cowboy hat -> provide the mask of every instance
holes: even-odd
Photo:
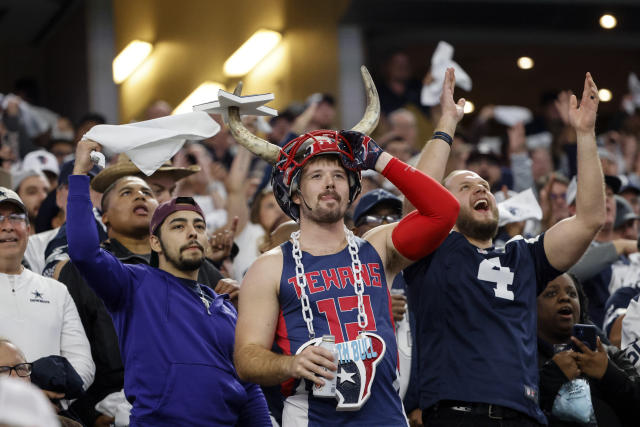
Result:
[[[106,167],[91,180],[91,188],[96,191],[102,193],[115,181],[125,176],[139,176],[144,178],[145,176],[125,154],[120,154],[116,164]],[[171,161],[167,160],[160,168],[155,171],[153,175],[163,174],[168,175],[176,182],[188,176],[200,171],[200,167],[196,165],[191,165],[185,168],[172,166]]]

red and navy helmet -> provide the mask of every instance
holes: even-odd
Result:
[[[274,166],[271,181],[276,200],[284,212],[295,221],[299,221],[299,206],[293,202],[292,195],[298,190],[301,171],[309,160],[319,155],[337,155],[348,174],[349,182],[349,203],[352,203],[361,191],[361,179],[360,172],[346,166],[343,159],[345,157],[350,160],[354,159],[352,148],[345,138],[340,135],[339,131],[327,130],[317,130],[300,136],[290,141],[280,150],[280,154]]]

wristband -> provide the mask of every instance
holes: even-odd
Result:
[[[450,146],[452,145],[453,139],[450,135],[444,132],[438,131],[437,131],[433,133],[432,139],[440,139],[444,141]]]

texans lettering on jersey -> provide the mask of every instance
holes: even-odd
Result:
[[[442,400],[453,400],[503,405],[527,414],[542,423],[547,422],[537,403],[538,387],[536,324],[537,303],[536,298],[549,281],[561,273],[549,264],[544,251],[543,235],[527,240],[519,236],[507,242],[504,248],[480,249],[473,245],[461,234],[453,231],[436,251],[406,269],[403,274],[409,286],[410,308],[416,315],[416,336],[419,358],[418,363],[420,374],[420,407],[427,408]]]
[[[355,283],[348,246],[336,254],[316,257],[304,252],[302,257],[307,284],[307,291],[313,316],[313,327],[317,337],[327,334],[334,335],[338,356],[343,358],[338,373],[337,388],[338,400],[342,401],[341,409],[346,411],[336,411],[336,399],[314,398],[304,381],[290,380],[284,383],[280,390],[286,399],[283,414],[283,425],[310,426],[343,425],[391,426],[408,425],[397,389],[397,349],[390,306],[390,298],[382,262],[376,250],[366,241],[356,238],[363,270],[364,290],[363,301],[368,322],[366,329],[370,343],[357,339],[360,332],[358,324],[358,300],[354,287]],[[286,242],[281,246],[284,261],[279,294],[280,312],[275,339],[276,349],[284,354],[295,354],[309,339],[307,327],[302,315],[300,300],[301,291],[297,285],[295,263],[292,254],[292,243]],[[349,407],[355,408],[359,401],[366,401],[359,410],[349,412]],[[354,340],[364,342],[359,344],[352,344]]]

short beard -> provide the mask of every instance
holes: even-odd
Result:
[[[306,218],[311,220],[319,224],[332,224],[337,222],[343,219],[345,212],[341,211],[341,208],[338,202],[338,207],[333,210],[324,210],[317,207],[314,209],[308,208],[306,203],[301,193],[299,193],[301,198],[302,202],[299,206],[300,206],[301,213],[304,212]]]
[[[498,228],[498,217],[497,212],[494,211],[494,219],[486,222],[481,222],[476,220],[465,210],[461,208],[456,224],[457,228],[461,234],[472,239],[481,241],[492,240],[496,235]]]
[[[179,256],[176,258],[170,256],[163,243],[160,239],[160,245],[166,260],[175,268],[180,271],[191,272],[198,270],[204,262],[204,250],[202,258],[198,259],[184,259],[182,256],[182,248],[180,248]]]

